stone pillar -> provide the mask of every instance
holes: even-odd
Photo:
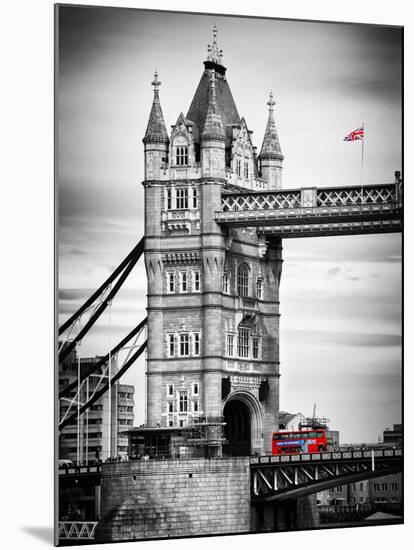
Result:
[[[99,520],[101,516],[101,487],[102,486],[98,485],[94,487],[95,491],[94,510],[94,515],[96,520]]]
[[[268,182],[269,186],[269,190],[276,190],[282,188],[282,178],[283,160],[278,156],[266,155],[268,156],[261,157],[261,174],[264,179]]]
[[[162,176],[163,166],[165,166],[167,162],[168,154],[168,143],[146,143],[144,147],[145,153],[145,180],[159,180]]]
[[[147,401],[146,420],[149,425],[154,425],[161,420],[161,375],[153,373],[158,370],[157,359],[162,358],[163,344],[163,334],[162,291],[163,285],[161,255],[160,251],[161,245],[161,215],[163,192],[164,185],[156,183],[145,183],[145,263],[148,283],[147,332]]]
[[[306,529],[319,527],[319,513],[317,509],[316,494],[312,494],[307,496],[296,499],[296,528],[301,529]]]
[[[218,417],[222,415],[221,404],[221,393],[222,359],[224,342],[223,337],[223,329],[221,288],[225,254],[221,229],[214,219],[216,210],[220,209],[222,181],[208,180],[201,187],[201,217],[203,282],[204,286],[203,301],[203,346],[202,350],[203,356],[204,384],[204,409],[207,417]]]
[[[279,351],[280,329],[279,296],[279,288],[282,266],[282,248],[280,239],[272,239],[269,243],[265,259],[264,266],[265,285],[267,294],[265,296],[266,304],[265,306],[267,315],[262,317],[262,321],[264,329],[263,348],[262,347],[263,360],[267,362],[269,366],[267,367],[269,375],[267,379],[269,386],[269,392],[267,398],[261,403],[263,412],[263,430],[264,452],[271,453],[272,434],[278,430],[279,404]]]

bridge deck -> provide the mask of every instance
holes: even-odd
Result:
[[[223,225],[247,227],[257,227],[258,233],[277,235],[285,238],[313,236],[397,232],[402,231],[402,184],[399,180],[396,184],[319,188],[307,188],[261,192],[223,193],[221,210],[216,213],[216,222]]]
[[[341,461],[357,459],[360,460],[372,460],[372,457],[376,458],[393,457],[402,457],[402,449],[376,449],[374,450],[367,450],[337,451],[317,453],[302,453],[287,455],[265,455],[254,457],[250,457],[250,463],[251,467],[267,465],[288,464],[326,462]]]
[[[273,456],[250,457],[250,466],[252,478],[252,503],[259,503],[290,499],[314,493],[335,486],[395,473],[402,471],[403,466],[402,449],[379,449],[375,450],[341,451],[319,453]]]

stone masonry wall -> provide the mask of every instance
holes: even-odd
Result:
[[[249,532],[251,530],[249,457],[227,458],[134,461],[103,464],[102,493],[102,517],[96,532],[96,542],[117,541],[160,538]]]

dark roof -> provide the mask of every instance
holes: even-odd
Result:
[[[200,142],[202,132],[203,132],[209,105],[209,96],[211,72],[211,68],[209,68],[208,62],[204,62],[206,67],[202,75],[186,117],[194,122],[193,134],[195,142]],[[225,68],[220,66],[222,70],[218,70],[219,66],[215,65],[216,77],[215,83],[217,108],[224,128],[228,125],[234,124],[239,126],[240,118],[232,94],[225,75]],[[226,131],[226,146],[231,146],[231,139],[232,135],[231,131]]]
[[[169,140],[163,115],[160,103],[158,91],[155,89],[153,102],[148,122],[147,128],[143,142],[146,143],[151,142],[155,142],[168,143]]]
[[[299,412],[295,413],[291,413],[284,411],[279,411],[279,426],[281,427],[285,427],[287,423],[291,421],[292,419],[298,415],[299,415],[303,414]]]
[[[294,418],[298,413],[294,414],[286,413],[279,413],[279,425],[281,425],[286,426],[288,422]]]
[[[277,158],[281,160],[284,158],[282,154],[278,136],[275,122],[272,109],[270,110],[267,124],[260,155],[261,158]]]
[[[215,139],[219,139],[225,141],[225,133],[223,125],[219,111],[217,105],[215,95],[211,89],[210,94],[210,99],[209,103],[203,131],[201,136],[202,140]]]

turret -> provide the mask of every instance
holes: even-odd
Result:
[[[161,168],[168,163],[168,156],[169,140],[163,115],[159,98],[159,87],[161,83],[158,79],[158,74],[155,70],[154,77],[152,84],[154,88],[154,96],[151,110],[145,135],[143,139],[145,155],[145,180],[160,180]]]
[[[260,155],[261,174],[263,178],[267,180],[269,185],[269,189],[280,189],[282,186],[282,165],[284,157],[283,156],[281,150],[274,117],[273,110],[275,103],[272,92],[270,92],[270,96],[267,104],[269,107],[269,115]]]
[[[211,69],[210,87],[209,94],[209,101],[207,113],[203,131],[201,137],[201,145],[202,173],[203,177],[225,178],[225,133],[223,123],[216,102],[215,79],[215,70]]]

